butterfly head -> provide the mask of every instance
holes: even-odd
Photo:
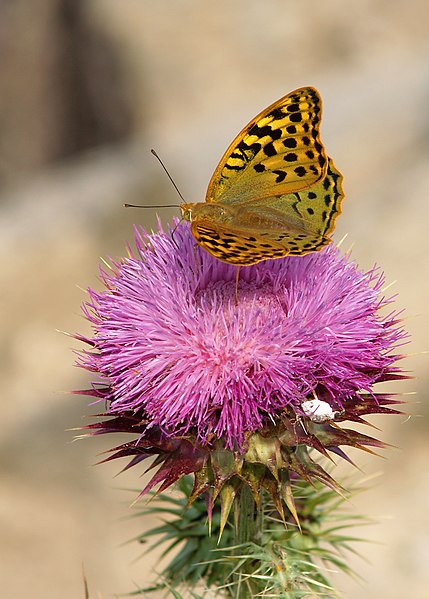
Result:
[[[180,206],[181,212],[182,210],[182,215],[183,219],[189,222],[192,222],[192,210],[195,204],[183,203]]]

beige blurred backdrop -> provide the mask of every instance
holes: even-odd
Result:
[[[0,275],[2,344],[0,365],[2,393],[0,451],[0,597],[7,599],[83,599],[82,566],[88,580],[91,599],[119,595],[147,582],[158,556],[136,560],[142,549],[135,544],[120,545],[153,523],[126,519],[133,494],[123,490],[142,485],[138,469],[114,479],[120,464],[93,467],[99,453],[120,439],[92,439],[75,442],[67,428],[81,425],[91,411],[88,399],[63,392],[88,386],[89,375],[72,366],[79,344],[55,330],[87,332],[89,327],[79,313],[86,286],[98,286],[97,273],[100,257],[121,257],[135,222],[155,227],[156,211],[123,210],[122,203],[177,203],[177,196],[149,150],[156,147],[188,201],[202,201],[209,178],[230,140],[257,112],[287,92],[304,85],[315,85],[324,97],[323,140],[344,176],[346,196],[334,240],[345,236],[361,266],[382,265],[399,307],[406,307],[406,325],[412,336],[406,366],[417,378],[394,386],[395,390],[418,393],[407,396],[409,417],[380,417],[371,421],[382,429],[381,438],[399,447],[384,452],[385,460],[362,454],[353,456],[367,474],[383,472],[369,491],[355,498],[352,506],[378,522],[360,533],[378,542],[359,546],[367,561],[356,558],[352,563],[365,582],[337,579],[345,598],[429,598],[428,478],[427,389],[428,306],[429,132],[429,3],[425,0],[125,0],[0,0],[0,244],[2,256]],[[179,211],[161,210],[159,214],[166,223]]]

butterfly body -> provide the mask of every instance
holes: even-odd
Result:
[[[300,255],[319,250],[330,242],[328,235],[334,230],[336,217],[340,214],[343,195],[341,184],[342,177],[326,154],[319,136],[321,100],[315,88],[299,88],[267,108],[244,128],[228,148],[215,171],[209,184],[205,203],[182,204],[181,208],[185,219],[191,222],[191,230],[198,244],[218,259],[232,264],[247,265],[288,255]]]

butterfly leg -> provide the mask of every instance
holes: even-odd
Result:
[[[236,273],[236,277],[235,296],[235,305],[238,306],[238,291],[239,275],[241,266],[239,265],[237,265]]]
[[[195,263],[196,267],[196,272],[198,276],[199,274],[199,264],[198,260],[197,253],[198,244],[196,242],[193,247]]]
[[[175,226],[173,230],[172,229],[171,237],[174,244],[179,251],[179,247],[175,240],[174,235],[176,231],[176,230],[181,223],[183,221],[179,221]]]

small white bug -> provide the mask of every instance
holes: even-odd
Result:
[[[317,399],[310,399],[312,400],[307,400],[302,403],[301,407],[305,415],[312,421],[317,423],[321,423],[334,420],[336,416],[338,416],[340,412],[333,410],[331,406],[327,402]]]

